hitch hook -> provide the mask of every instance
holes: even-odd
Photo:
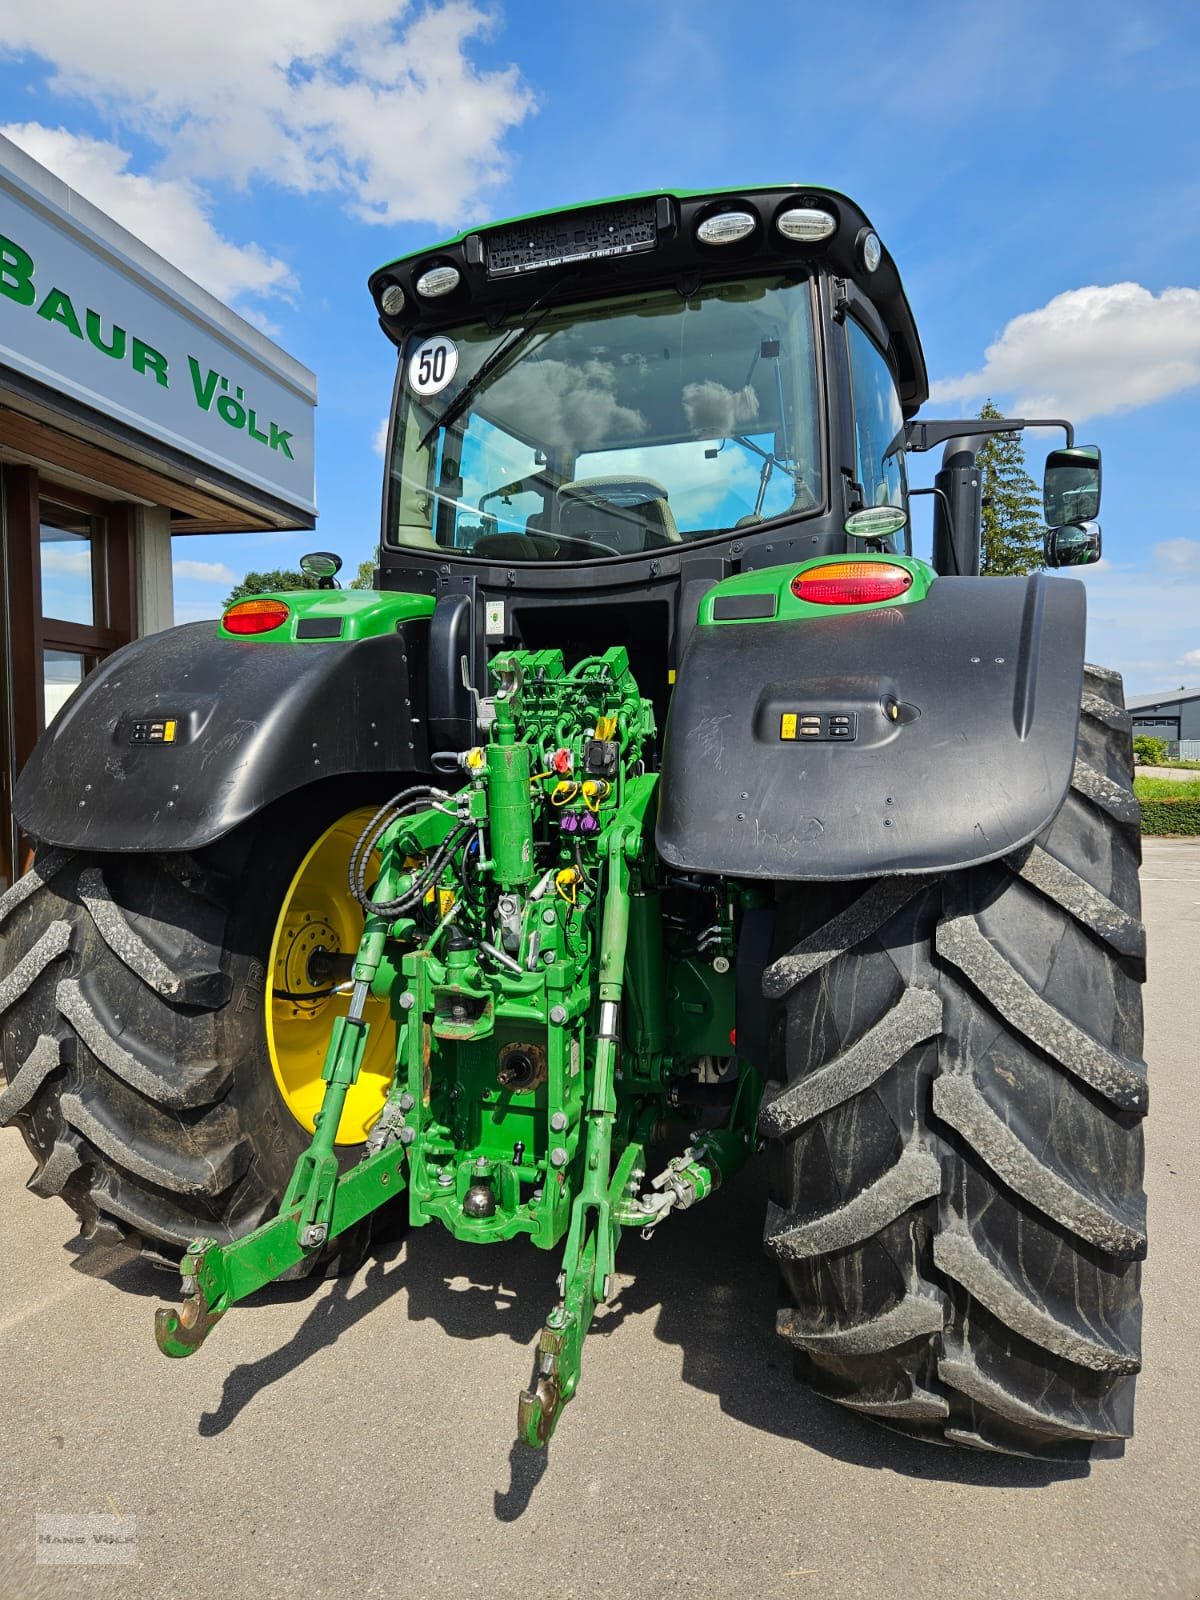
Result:
[[[215,1239],[199,1239],[190,1244],[181,1264],[184,1298],[180,1308],[161,1306],[155,1311],[155,1340],[162,1353],[170,1357],[182,1358],[195,1352],[224,1313],[225,1306],[213,1306],[198,1275],[207,1264],[211,1268],[216,1264],[205,1260],[210,1249],[220,1259],[220,1250]]]
[[[561,1387],[561,1356],[563,1348],[563,1336],[561,1332],[546,1326],[540,1336],[531,1388],[520,1392],[518,1408],[518,1437],[531,1448],[544,1448],[553,1433],[564,1402]]]

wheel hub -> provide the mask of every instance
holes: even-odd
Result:
[[[304,857],[283,897],[269,954],[270,987],[265,999],[266,1037],[277,1086],[293,1118],[310,1133],[325,1089],[322,1074],[331,1018],[345,1013],[348,997],[333,991],[346,981],[363,928],[362,911],[346,889],[348,861],[355,841],[374,813],[367,809],[350,813],[324,831]],[[380,1112],[394,1062],[395,1028],[385,1001],[369,1000],[365,1014],[371,1030],[359,1078],[348,1094],[336,1137],[339,1144],[361,1144]]]
[[[322,1007],[329,998],[327,992],[338,980],[334,978],[332,957],[341,951],[339,934],[326,919],[306,917],[303,921],[286,925],[280,929],[281,957],[276,961],[277,999],[283,999],[298,1012],[302,1009],[307,1015]],[[312,990],[312,1000],[300,1000],[293,998]]]

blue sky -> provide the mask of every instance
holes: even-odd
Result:
[[[936,398],[926,414],[970,414],[988,394],[1009,412],[1069,414],[1104,452],[1104,563],[1088,574],[1091,657],[1124,670],[1130,693],[1200,683],[1200,148],[1194,120],[1200,81],[1200,15],[1191,4],[1093,2],[1086,14],[1039,0],[988,6],[771,3],[630,3],[397,4],[395,0],[218,0],[186,9],[173,0],[5,0],[0,72],[3,131],[279,341],[318,374],[318,534],[200,537],[175,541],[178,618],[214,615],[232,580],[248,569],[289,565],[312,545],[339,550],[351,572],[374,549],[382,465],[376,442],[395,366],[364,285],[372,267],[477,221],[629,190],[785,181],[822,183],[849,193],[866,209],[899,264],[923,337]],[[1055,437],[1027,436],[1032,473]],[[916,546],[928,545],[919,509]]]

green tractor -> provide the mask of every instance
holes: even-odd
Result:
[[[305,557],[321,588],[238,601],[222,617],[131,643],[94,672],[48,730],[17,786],[15,813],[38,847],[32,870],[0,900],[3,1122],[19,1125],[37,1164],[30,1188],[68,1201],[89,1238],[126,1241],[183,1274],[183,1304],[157,1313],[159,1348],[187,1356],[233,1304],[274,1279],[359,1263],[379,1223],[435,1224],[479,1245],[525,1236],[563,1261],[517,1418],[520,1438],[543,1446],[578,1386],[585,1332],[613,1286],[621,1230],[652,1236],[764,1152],[771,1186],[763,1241],[782,1278],[778,1326],[803,1380],[829,1399],[919,1438],[1054,1460],[1118,1453],[1131,1433],[1144,1233],[1138,818],[1120,679],[1084,663],[1084,588],[1064,577],[980,578],[978,443],[1027,420],[924,420],[925,363],[896,268],[861,209],[839,193],[791,186],[635,196],[482,227],[379,269],[370,283],[381,326],[399,352],[375,590],[340,591],[335,555]],[[1082,565],[1098,556],[1099,456],[1066,437],[1046,462],[1046,566]],[[907,456],[938,446],[931,565],[911,555]]]

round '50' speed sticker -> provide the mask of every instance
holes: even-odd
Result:
[[[442,391],[452,380],[458,367],[459,353],[454,342],[443,334],[424,340],[411,356],[408,365],[408,381],[410,390],[421,396],[432,396]]]

